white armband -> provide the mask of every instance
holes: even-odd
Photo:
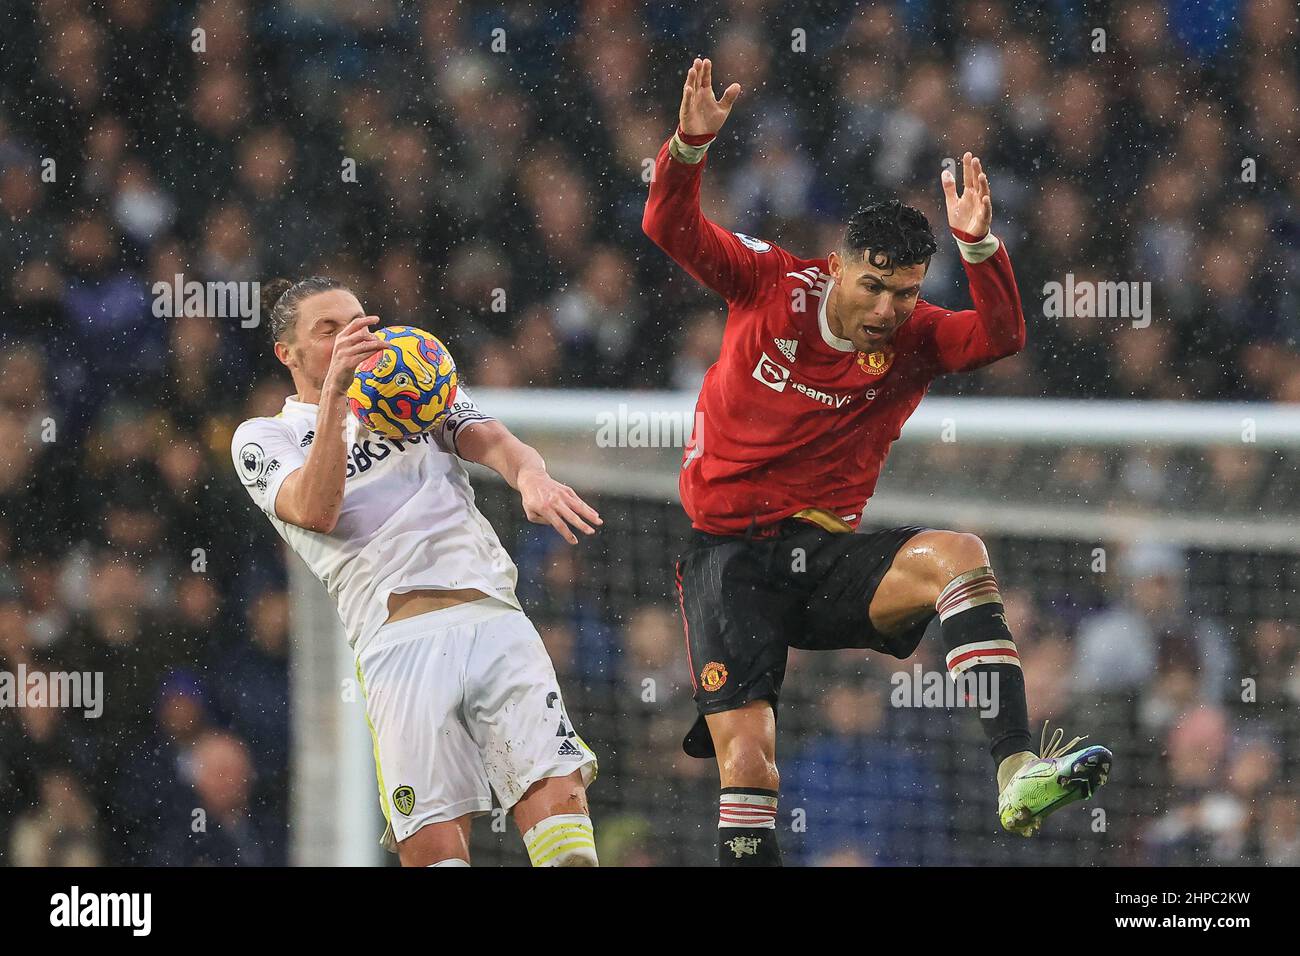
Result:
[[[977,242],[968,242],[954,236],[963,259],[972,264],[981,263],[995,254],[1000,246],[1000,242],[990,231],[985,237]]]
[[[714,140],[699,146],[693,146],[684,142],[675,131],[669,145],[669,152],[672,157],[684,163],[692,165],[698,164],[704,158],[706,151]]]

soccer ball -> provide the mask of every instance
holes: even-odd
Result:
[[[445,346],[433,335],[414,327],[401,326],[379,329],[375,333],[387,346],[360,364],[347,394],[349,407],[360,422],[372,431],[389,438],[409,437],[426,432],[440,424],[454,402],[457,386],[457,375],[454,361]]]

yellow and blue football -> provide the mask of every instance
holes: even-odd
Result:
[[[409,437],[423,433],[441,424],[454,402],[457,388],[457,375],[454,361],[445,346],[434,335],[414,327],[398,326],[376,330],[374,334],[386,343],[385,347],[360,364],[347,394],[350,410],[370,430],[389,438]]]

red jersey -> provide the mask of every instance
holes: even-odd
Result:
[[[729,232],[704,217],[698,200],[705,159],[693,166],[671,157],[666,142],[658,154],[643,219],[644,232],[698,281],[726,298],[729,311],[720,357],[707,373],[696,405],[695,428],[684,453],[679,482],[682,503],[695,529],[716,534],[740,534],[754,525],[763,527],[810,507],[831,511],[855,527],[874,489],[889,448],[935,378],[942,373],[972,370],[1019,351],[1025,343],[1024,316],[1007,251],[996,239],[979,244],[981,256],[996,242],[996,252],[976,264],[963,258],[975,309],[955,312],[921,300],[884,349],[865,354],[830,331],[825,310],[832,281],[825,258],[803,259],[767,241]]]

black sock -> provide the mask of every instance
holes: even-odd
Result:
[[[735,866],[782,866],[775,826],[778,794],[774,791],[756,788],[728,787],[721,790],[719,817],[719,865],[724,867]]]
[[[936,602],[941,621],[942,638],[947,651],[947,666],[950,675],[959,682],[987,682],[983,688],[992,693],[996,706],[988,717],[981,713],[980,721],[988,739],[995,767],[1012,754],[1031,749],[1024,681],[1018,653],[1007,624],[1000,594],[991,567],[982,567],[959,575],[943,591]]]

